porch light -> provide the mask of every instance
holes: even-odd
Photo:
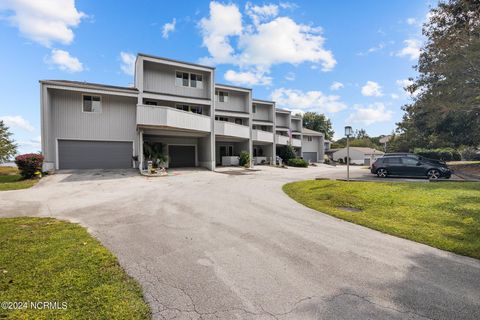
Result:
[[[349,137],[353,135],[353,131],[351,126],[345,126],[345,136]]]

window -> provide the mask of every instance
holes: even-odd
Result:
[[[156,106],[158,105],[156,101],[147,101],[149,100],[145,101],[145,105],[149,105]]]
[[[239,118],[235,119],[235,124],[243,125],[243,120],[241,119],[237,119]]]
[[[216,91],[216,101],[219,102],[228,102],[228,92],[222,91]]]
[[[261,125],[263,126],[261,126],[261,131],[268,131],[266,126]]]
[[[216,115],[215,120],[219,121],[223,121],[228,122],[228,118],[227,117],[217,116]]]
[[[175,84],[178,86],[183,86],[188,87],[189,85],[189,74],[185,72],[176,72],[176,80]]]
[[[190,112],[192,112],[198,114],[202,114],[202,108],[195,106],[190,106]]]
[[[256,113],[256,106],[255,103],[252,107],[252,113]]]
[[[102,111],[101,97],[99,96],[84,95],[83,98],[83,112],[88,112],[101,113]]]
[[[388,164],[400,164],[401,162],[399,157],[386,157],[388,158],[384,158],[383,163]]]
[[[176,109],[190,112],[198,114],[203,114],[202,111],[202,107],[189,105],[185,104],[176,104]]]
[[[405,157],[403,158],[402,159],[402,163],[409,166],[416,166],[418,162],[419,161],[415,159],[410,157]]]
[[[304,138],[306,139],[303,139],[310,142],[313,141],[313,138],[310,136],[305,136]]]
[[[196,74],[190,74],[190,86],[194,88],[196,88],[203,89],[203,79],[202,75]]]

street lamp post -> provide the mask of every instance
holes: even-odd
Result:
[[[350,179],[349,169],[350,161],[349,144],[349,138],[353,133],[352,127],[350,126],[346,126],[345,129],[345,134],[347,138],[347,181],[351,180]]]

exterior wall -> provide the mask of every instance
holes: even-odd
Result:
[[[303,134],[302,147],[302,152],[317,152],[317,161],[319,162],[323,162],[324,152],[323,142],[324,140],[323,136],[310,136],[312,137],[312,141],[308,141],[308,136],[304,135]]]
[[[353,164],[357,164],[361,165],[364,163],[365,155],[364,153],[359,151],[355,149],[350,148],[350,163]],[[333,153],[333,159],[334,161],[338,161],[339,159],[343,159],[347,157],[347,150],[348,149],[344,148]]]
[[[228,92],[228,102],[223,102],[215,101],[215,109],[220,110],[249,113],[249,94],[245,92],[240,92],[226,89],[222,88],[216,88],[215,91],[223,91]]]
[[[249,145],[249,141],[237,142],[217,141],[215,144],[215,161],[217,165],[222,163],[221,162],[220,151],[220,146],[233,146],[233,156],[239,156],[242,151],[248,151],[250,147]]]
[[[276,113],[276,126],[279,127],[290,127],[289,115],[287,114],[280,113]]]
[[[124,97],[112,95],[100,94],[102,101],[102,113],[87,113],[83,112],[83,107],[82,92],[69,91],[53,89],[49,89],[49,103],[46,109],[49,109],[49,115],[48,124],[50,132],[48,138],[47,148],[45,151],[48,161],[52,161],[56,163],[57,148],[56,143],[57,139],[96,140],[132,141],[134,145],[134,153],[138,155],[138,141],[136,131],[136,107],[137,99],[130,97]]]
[[[188,69],[188,67],[182,68],[148,61],[144,61],[143,76],[143,91],[191,97],[200,98],[210,98],[210,76],[208,73],[196,70]],[[181,71],[203,75],[203,89],[191,88],[192,87],[177,86],[175,83],[176,71]]]
[[[274,121],[273,116],[273,106],[266,104],[254,103],[256,106],[256,112],[251,114],[253,115],[252,116],[253,120],[266,121],[272,122]]]

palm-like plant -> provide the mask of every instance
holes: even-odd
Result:
[[[161,143],[155,142],[145,141],[143,145],[143,149],[144,155],[147,160],[147,161],[151,161],[156,165],[157,165],[162,162],[166,162],[167,160],[167,156],[163,154],[163,144]]]

